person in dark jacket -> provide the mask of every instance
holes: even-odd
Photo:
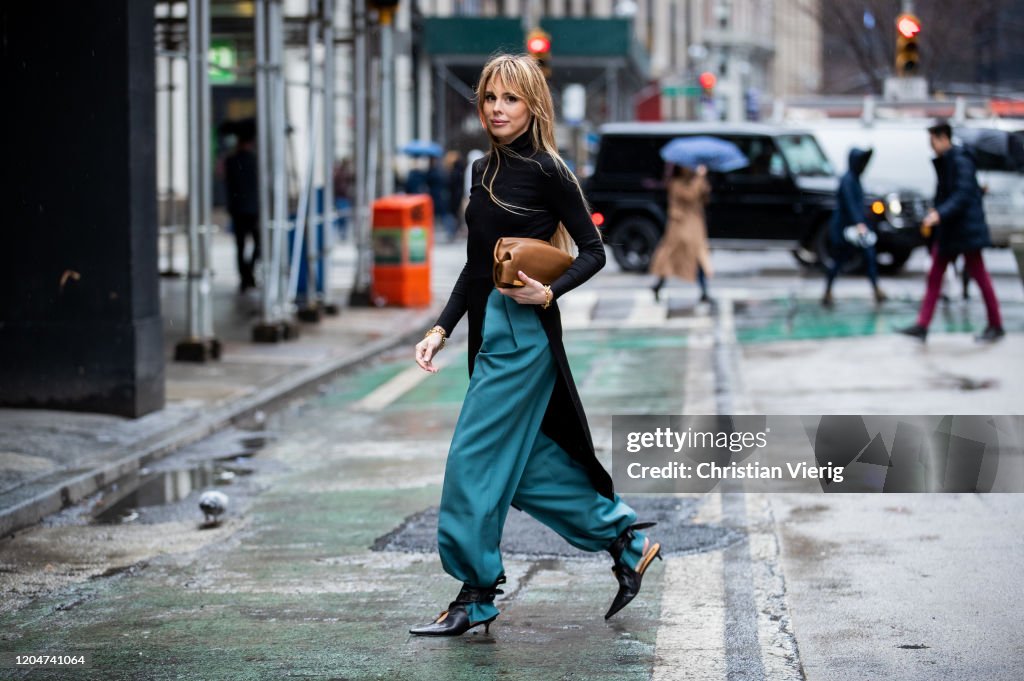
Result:
[[[446,160],[446,165],[448,169],[447,187],[448,191],[448,205],[449,209],[447,227],[449,241],[453,241],[461,228],[462,220],[464,191],[464,180],[466,169],[466,162],[458,151],[451,151]]]
[[[578,182],[558,153],[554,135],[554,112],[548,84],[536,61],[528,56],[496,55],[484,67],[476,90],[478,114],[491,142],[490,153],[473,163],[473,177],[466,217],[468,226],[467,261],[437,322],[416,346],[416,361],[422,369],[435,374],[434,357],[463,315],[468,315],[470,382],[448,454],[438,515],[438,546],[443,569],[463,585],[456,598],[433,622],[409,630],[414,635],[457,636],[480,624],[486,628],[500,614],[493,601],[505,579],[499,543],[510,506],[529,513],[582,551],[608,551],[619,588],[604,618],[612,617],[637,595],[645,572],[661,548],[641,531],[651,524],[637,522],[636,512],[614,492],[611,478],[597,459],[587,422],[564,350],[557,300],[598,273],[605,263],[604,246]],[[546,286],[520,270],[521,288],[496,288],[492,279],[494,246],[500,237],[540,238],[567,252],[574,243],[579,253],[568,270]]]
[[[941,291],[943,276],[948,265],[963,254],[966,270],[977,283],[984,299],[988,322],[986,329],[975,338],[982,342],[992,342],[1005,335],[1002,324],[998,302],[980,250],[992,245],[982,205],[982,192],[977,181],[974,161],[969,152],[952,144],[952,130],[947,122],[941,121],[929,128],[931,146],[937,157],[933,161],[937,176],[937,186],[933,210],[927,214],[921,227],[927,238],[934,229],[935,235],[932,247],[932,263],[928,276],[926,293],[916,323],[897,331],[924,341]]]
[[[432,199],[435,223],[436,226],[443,226],[447,224],[449,203],[447,195],[447,177],[442,168],[438,158],[432,157],[429,159],[426,179],[428,192]]]
[[[829,307],[833,306],[832,286],[844,263],[857,248],[863,252],[867,268],[867,275],[872,285],[876,303],[883,303],[888,298],[879,287],[876,255],[874,245],[874,235],[868,226],[864,206],[864,193],[860,179],[874,151],[854,148],[849,151],[848,169],[841,179],[837,194],[837,206],[830,224],[830,239],[833,246],[834,254],[832,263],[827,274],[826,288],[822,300],[822,305]],[[852,244],[845,234],[849,227],[856,227],[859,245]]]
[[[225,176],[227,192],[227,206],[231,219],[236,242],[236,262],[240,280],[239,291],[244,294],[248,289],[256,288],[255,265],[260,257],[260,242],[259,219],[258,168],[255,150],[255,125],[240,127],[236,149],[225,161]],[[249,239],[253,242],[252,255],[245,255]]]

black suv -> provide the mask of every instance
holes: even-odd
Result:
[[[613,123],[602,126],[595,170],[584,186],[596,223],[600,225],[619,265],[626,271],[645,271],[665,227],[667,198],[663,182],[664,164],[658,152],[672,138],[699,135],[714,136],[735,143],[751,162],[747,167],[731,173],[708,173],[713,192],[707,207],[707,229],[711,247],[744,250],[765,248],[791,250],[802,265],[825,266],[831,261],[827,226],[835,207],[838,179],[812,133],[757,124],[687,123]],[[891,271],[900,269],[921,240],[918,228],[926,206],[920,196],[905,192],[867,197],[867,212],[874,220],[880,265]],[[851,257],[845,269],[858,268],[862,263]]]

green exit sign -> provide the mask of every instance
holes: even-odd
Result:
[[[695,97],[699,96],[701,92],[701,88],[697,86],[664,86],[661,90],[663,96],[670,97]]]
[[[213,39],[210,44],[209,55],[209,75],[211,84],[234,84],[237,80],[236,70],[238,66],[237,49],[233,40],[225,39]]]

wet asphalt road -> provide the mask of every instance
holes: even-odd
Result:
[[[508,582],[492,635],[475,634],[452,640],[411,638],[405,629],[435,616],[459,588],[442,572],[432,541],[431,515],[437,502],[447,446],[466,385],[464,347],[450,344],[442,373],[425,379],[411,370],[407,351],[392,353],[343,378],[315,398],[293,405],[244,431],[225,433],[160,463],[145,493],[126,500],[124,489],[111,491],[2,543],[0,581],[6,593],[0,620],[0,652],[91,655],[90,671],[3,670],[11,678],[180,679],[770,679],[1018,679],[1024,664],[1024,639],[1020,625],[1024,508],[1019,495],[768,495],[638,496],[634,501],[643,513],[658,519],[668,559],[652,568],[640,597],[610,623],[601,618],[616,588],[607,557],[576,552],[523,514],[511,513],[506,542]],[[689,287],[670,288],[670,303],[693,328],[616,329],[616,320],[629,319],[634,309],[615,294],[595,308],[594,323],[567,331],[566,343],[601,455],[607,458],[612,413],[677,413],[703,403],[723,382],[710,368],[714,350],[698,340],[715,322],[688,301]],[[778,342],[779,329],[823,334],[835,324],[815,321],[799,326],[784,296],[736,310],[738,341],[753,344]],[[759,279],[808,294],[817,283],[753,268],[738,256],[734,279],[723,266],[722,285],[763,289]],[[204,529],[195,503],[199,490],[215,485],[231,495],[231,507],[220,525]],[[834,316],[849,320],[865,313],[856,298]],[[888,333],[892,319],[885,316],[870,332]],[[811,315],[814,300],[805,295],[796,305]],[[918,285],[908,279],[888,283],[891,290]],[[957,308],[976,325],[977,308]]]

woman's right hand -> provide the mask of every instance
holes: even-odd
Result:
[[[415,356],[416,362],[421,368],[430,373],[436,373],[440,370],[431,361],[441,347],[443,338],[440,333],[430,333],[415,346]]]

